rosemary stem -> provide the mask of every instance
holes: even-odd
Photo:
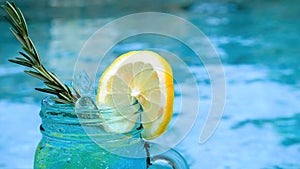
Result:
[[[45,68],[41,62],[40,57],[36,48],[28,33],[28,27],[24,16],[22,12],[14,3],[6,2],[6,4],[1,6],[8,15],[4,17],[11,26],[10,30],[15,37],[20,43],[25,53],[19,52],[24,58],[17,57],[14,59],[8,59],[12,62],[24,66],[32,68],[34,71],[25,70],[25,74],[26,73],[30,75],[43,81],[47,88],[36,88],[36,90],[56,95],[59,98],[54,98],[55,102],[65,103],[69,103],[74,104],[80,96],[74,88],[75,94],[73,94],[71,89],[60,80],[54,73],[50,72]]]

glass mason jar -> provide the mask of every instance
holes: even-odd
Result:
[[[179,153],[172,149],[160,154],[151,155],[156,150],[162,150],[166,148],[156,144],[145,142],[140,136],[142,129],[137,123],[134,130],[124,133],[117,133],[105,131],[102,125],[104,122],[103,118],[94,118],[100,113],[88,113],[86,112],[78,113],[74,106],[75,105],[58,104],[54,102],[48,97],[42,100],[40,115],[42,122],[40,129],[42,134],[42,138],[36,150],[34,165],[34,169],[124,169],[140,169],[153,168],[170,169],[175,168],[182,169],[189,168],[184,159]],[[105,108],[96,111],[108,115],[116,111],[113,109]],[[121,109],[127,109],[123,111],[134,110],[132,107],[137,105],[132,105]]]

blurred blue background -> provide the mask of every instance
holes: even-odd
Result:
[[[37,1],[29,0],[15,0],[16,4],[22,9],[27,19],[31,36],[37,47],[46,66],[67,82],[72,80],[72,72],[79,52],[85,41],[100,27],[116,18],[137,12],[153,11],[170,13],[186,19],[194,24],[207,35],[215,47],[223,62],[227,83],[227,95],[225,108],[221,123],[211,138],[203,144],[199,144],[199,136],[209,108],[211,99],[209,78],[202,64],[194,61],[196,56],[189,50],[181,44],[170,39],[157,40],[153,37],[137,38],[129,39],[116,46],[111,53],[112,57],[130,50],[150,48],[162,48],[177,54],[193,70],[200,90],[200,98],[192,98],[201,100],[200,109],[197,121],[189,134],[176,148],[186,159],[192,169],[251,169],[255,168],[264,169],[300,169],[300,163],[300,65],[299,61],[300,45],[300,9],[300,1],[294,0],[247,1],[239,0],[207,0],[199,1],[169,0],[161,2],[148,0],[142,3],[110,0],[99,1],[95,0],[86,1],[80,0],[41,0]],[[24,74],[21,66],[10,63],[6,59],[17,56],[20,46],[10,33],[8,29],[9,25],[1,17],[0,22],[0,148],[0,168],[32,168],[35,148],[41,136],[39,129],[40,119],[38,115],[40,107],[40,99],[46,96],[41,93],[34,91],[33,87],[42,87],[41,82]],[[167,24],[166,29],[171,29]]]

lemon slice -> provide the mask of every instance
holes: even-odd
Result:
[[[166,129],[171,119],[173,106],[174,95],[174,91],[172,70],[170,66],[164,58],[155,52],[143,50],[144,51],[133,51],[122,55],[113,62],[101,76],[98,87],[98,92],[96,98],[96,102],[98,106],[103,104],[120,110],[106,115],[104,113],[103,117],[108,120],[107,124],[104,126],[105,130],[112,132],[123,133],[131,131],[136,127],[138,123],[142,123],[144,129],[141,136],[146,139],[152,139],[162,134]],[[137,112],[134,107],[129,109],[128,105],[132,105],[137,101],[141,106],[142,111]]]

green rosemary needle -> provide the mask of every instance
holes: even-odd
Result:
[[[59,103],[74,104],[80,96],[76,89],[73,88],[76,94],[73,94],[71,89],[66,84],[62,83],[59,79],[54,73],[50,72],[45,68],[41,62],[40,57],[37,50],[34,45],[28,33],[28,29],[25,18],[21,11],[14,3],[6,2],[6,4],[1,6],[5,11],[9,15],[4,17],[11,26],[10,30],[15,37],[20,43],[24,52],[18,52],[23,57],[17,57],[13,59],[9,59],[9,61],[26,67],[32,68],[32,70],[25,70],[24,72],[27,74],[43,81],[46,86],[45,88],[34,88],[37,90],[43,92],[52,94],[58,96],[51,98]]]

